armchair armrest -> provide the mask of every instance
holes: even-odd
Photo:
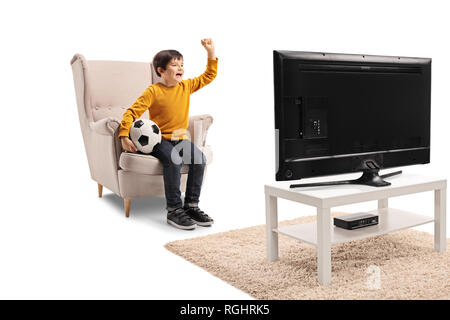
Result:
[[[116,119],[108,117],[97,121],[95,122],[91,122],[89,123],[89,127],[96,133],[103,135],[110,136],[114,136],[120,125],[120,122]]]
[[[190,134],[191,141],[196,145],[201,147],[205,146],[206,139],[207,133],[209,128],[213,122],[213,117],[207,113],[203,115],[199,115],[193,116],[189,118],[189,125],[188,130]]]
[[[89,122],[90,140],[89,144],[91,147],[89,152],[93,160],[92,163],[96,163],[99,169],[100,168],[105,165],[105,162],[111,164],[117,171],[117,168],[122,150],[120,139],[118,139],[118,135],[120,124],[119,120],[109,117],[93,122]]]

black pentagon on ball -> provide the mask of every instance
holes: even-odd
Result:
[[[145,123],[141,120],[137,120],[139,121],[135,121],[134,126],[135,128],[139,128]]]
[[[148,136],[142,135],[141,135],[138,140],[138,141],[141,145],[142,146],[146,146],[148,144],[149,140]]]
[[[154,133],[157,134],[159,133],[159,129],[157,125],[154,124],[153,126],[152,124],[152,128]]]

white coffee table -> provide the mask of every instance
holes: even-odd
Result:
[[[386,187],[374,187],[358,185],[346,185],[289,189],[290,185],[299,181],[286,181],[265,185],[266,214],[267,256],[270,261],[278,261],[278,234],[283,234],[317,247],[318,267],[318,281],[323,285],[329,285],[331,281],[331,245],[335,244],[384,234],[428,223],[434,222],[434,241],[435,251],[444,252],[446,248],[446,179],[407,174],[403,174],[385,179],[393,184]],[[378,200],[378,209],[370,212],[379,215],[379,224],[355,230],[347,230],[335,227],[330,216],[330,211],[332,207],[367,201]],[[317,222],[283,227],[278,227],[277,197],[316,207],[317,211]],[[435,195],[434,199],[434,217],[427,216],[388,207],[388,198],[434,190]],[[358,176],[353,174],[322,178],[320,181],[325,181],[353,179]],[[315,182],[319,179],[305,179],[300,182]]]

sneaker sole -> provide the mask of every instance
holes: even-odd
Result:
[[[214,223],[213,221],[209,222],[200,222],[193,219],[192,219],[197,225],[202,226],[210,226]]]
[[[170,224],[175,227],[180,229],[187,230],[191,230],[196,228],[196,224],[189,226],[184,226],[177,224],[174,222],[168,219],[167,222],[169,224]]]

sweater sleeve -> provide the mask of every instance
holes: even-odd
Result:
[[[123,136],[128,137],[131,126],[134,121],[138,118],[148,109],[149,109],[154,99],[154,93],[150,85],[144,92],[136,101],[132,106],[128,108],[124,114],[120,125],[119,132],[119,138]]]
[[[204,73],[198,77],[191,79],[188,80],[189,84],[190,92],[191,93],[195,92],[212,81],[213,81],[217,74],[217,70],[218,60],[216,57],[216,60],[212,60],[208,59],[207,66],[207,67]]]

